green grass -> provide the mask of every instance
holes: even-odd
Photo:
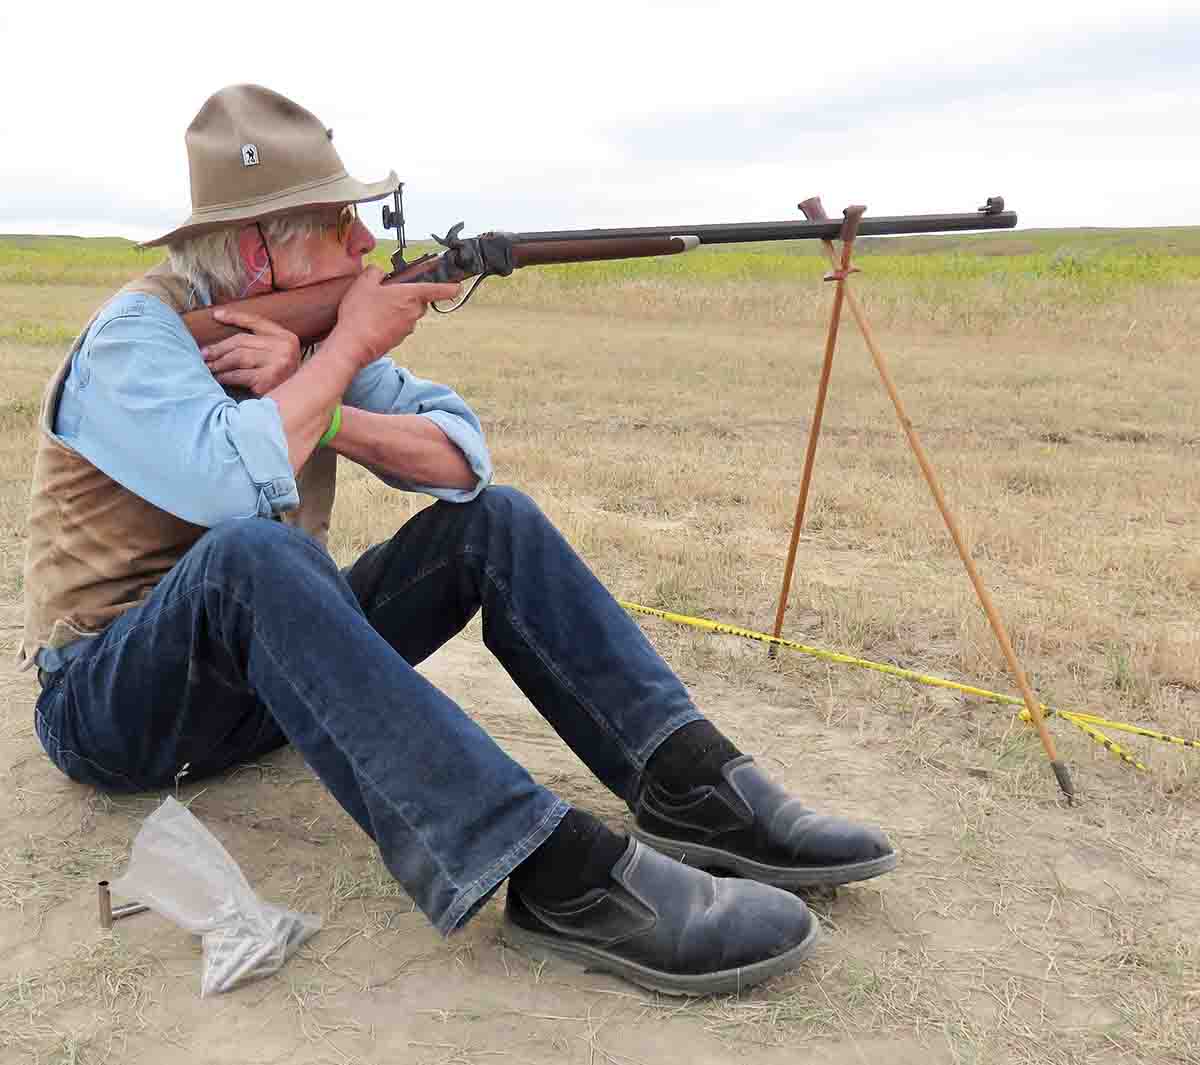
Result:
[[[70,343],[79,331],[73,325],[51,324],[21,319],[7,319],[0,319],[0,339],[31,346],[58,348]]]
[[[0,236],[0,283],[40,285],[96,285],[119,284],[146,271],[163,258],[159,249],[139,251],[132,242],[119,238],[90,238],[43,236]]]
[[[874,278],[906,282],[1063,280],[1102,286],[1200,280],[1200,227],[1165,229],[1096,230],[1041,230],[965,235],[936,235],[896,238],[866,238],[858,243],[860,264]],[[542,268],[541,272],[568,285],[651,279],[704,282],[811,280],[821,245],[813,240],[706,246],[686,255]],[[383,241],[371,259],[384,267],[396,244]],[[415,244],[407,253],[410,260],[430,247]]]
[[[1058,229],[863,239],[856,260],[864,273],[860,290],[874,318],[883,324],[988,333],[1038,322],[1082,335],[1101,329],[1124,331],[1137,350],[1164,350],[1185,342],[1196,302],[1195,286],[1200,280],[1200,227],[1149,229]],[[817,322],[824,320],[821,245],[813,240],[704,247],[684,255],[543,267],[485,287],[475,304],[527,308],[569,304],[607,312],[618,297],[626,315],[708,316]],[[116,287],[161,261],[159,250],[141,251],[122,238],[0,237],[0,286],[47,292],[50,286]],[[69,342],[79,322],[47,327],[39,316],[0,316],[0,339],[40,347],[62,347]],[[385,269],[395,242],[383,240],[369,259]],[[409,261],[434,247],[422,241],[408,248]]]
[[[1094,229],[1017,231],[866,239],[859,242],[859,260],[872,278],[918,285],[962,281],[1028,282],[1061,281],[1102,292],[1125,285],[1200,280],[1200,227],[1115,230]],[[542,268],[540,274],[566,287],[628,282],[648,279],[706,283],[811,280],[820,245],[810,240],[705,247],[683,256]],[[162,258],[158,250],[139,251],[133,243],[119,238],[0,236],[0,283],[96,285],[118,283],[146,270]],[[370,260],[385,267],[395,242],[382,241]],[[409,259],[430,249],[425,243],[409,248]]]
[[[1064,281],[1104,289],[1120,285],[1200,280],[1200,255],[1183,256],[1138,250],[1101,250],[1067,244],[1055,251],[999,257],[955,252],[916,254],[865,254],[859,259],[862,270],[873,279],[914,283]],[[778,281],[811,281],[817,268],[810,256],[754,249],[737,252],[705,248],[686,254],[658,259],[634,259],[545,267],[539,271],[567,286],[647,280],[711,283]]]

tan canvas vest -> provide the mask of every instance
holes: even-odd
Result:
[[[40,431],[33,473],[24,586],[25,622],[19,657],[28,669],[41,647],[59,648],[83,636],[97,635],[121,613],[142,601],[206,530],[156,507],[122,486],[51,436],[61,394],[73,357],[95,320],[94,315],[74,343],[45,390],[39,421]],[[328,449],[315,452],[296,477],[300,506],[281,517],[326,544],[335,491],[336,453]],[[160,266],[122,288],[117,295],[133,292],[152,295],[180,314],[192,306],[187,282]]]

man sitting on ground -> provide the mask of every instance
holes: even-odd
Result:
[[[706,719],[648,641],[528,497],[496,485],[477,417],[455,392],[399,369],[385,354],[409,335],[430,301],[454,296],[456,285],[380,284],[382,273],[362,264],[375,242],[352,206],[391,194],[397,175],[369,185],[348,177],[323,124],[289,100],[257,86],[233,86],[210,97],[187,131],[194,212],[185,224],[151,243],[169,247],[168,261],[107,301],[78,339],[46,389],[32,491],[23,656],[38,667],[37,733],[49,756],[66,775],[110,792],[167,788],[186,765],[190,779],[216,773],[290,743],[379,848],[383,862],[441,934],[460,928],[507,878],[506,935],[534,951],[553,950],[666,992],[729,992],[795,966],[814,944],[817,924],[790,888],[862,880],[894,868],[896,855],[880,831],[810,811],[774,783]],[[562,739],[635,814],[629,839],[541,787],[461,709],[413,668],[482,611],[484,642]],[[341,573],[325,549],[338,454],[368,468],[390,485],[439,498]],[[224,306],[242,297],[353,274],[335,329],[308,359],[296,337],[270,321]],[[206,304],[243,332],[200,351],[179,315]],[[735,874],[722,880],[674,859]]]

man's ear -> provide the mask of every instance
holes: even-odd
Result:
[[[268,261],[266,249],[263,244],[258,228],[254,226],[246,226],[239,231],[237,240],[239,257],[248,274],[252,275],[265,267]]]

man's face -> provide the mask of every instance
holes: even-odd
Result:
[[[270,255],[275,267],[275,286],[280,289],[288,289],[361,272],[364,266],[364,257],[374,249],[376,241],[364,223],[355,215],[348,224],[343,224],[343,237],[338,239],[338,209],[327,211],[326,224],[308,236],[270,247]],[[252,295],[271,291],[270,270],[244,293]],[[261,254],[261,241],[252,226],[253,239],[250,244]]]
[[[328,223],[322,230],[294,243],[287,251],[300,251],[299,256],[290,260],[289,265],[299,265],[303,278],[299,283],[308,284],[361,272],[364,266],[363,258],[375,248],[376,241],[363,222],[354,214],[353,219],[343,226],[343,237],[338,239],[338,211],[331,211]],[[280,288],[290,287],[290,282],[280,279],[277,283]],[[307,273],[302,269],[306,258],[308,265]]]

